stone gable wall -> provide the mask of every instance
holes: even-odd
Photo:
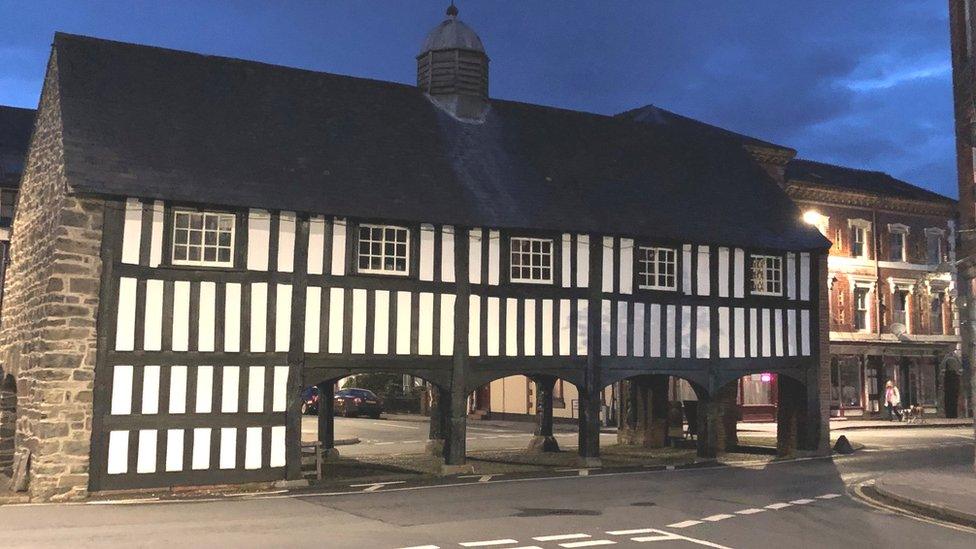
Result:
[[[23,180],[11,239],[11,262],[6,277],[0,336],[0,358],[3,370],[15,376],[17,389],[16,452],[30,452],[29,494],[36,500],[63,500],[87,496],[96,344],[96,318],[101,266],[100,253],[103,201],[68,196],[65,175],[56,52],[52,52]]]

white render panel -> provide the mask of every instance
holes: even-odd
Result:
[[[558,351],[560,356],[569,356],[572,352],[571,346],[572,338],[572,333],[575,327],[571,323],[572,318],[571,315],[572,301],[568,299],[560,299],[559,304],[559,334]]]
[[[150,267],[158,267],[161,263],[162,255],[164,224],[164,203],[161,201],[154,201],[152,208],[152,219],[150,249],[149,262]]]
[[[719,358],[730,358],[730,309],[727,307],[718,307],[719,324]]]
[[[796,291],[796,270],[795,253],[786,253],[786,270],[785,274],[786,278],[786,297],[789,299],[796,299],[797,296]]]
[[[419,265],[419,279],[425,281],[432,281],[434,278],[434,244],[435,230],[433,224],[421,224],[420,230]]]
[[[273,426],[271,430],[269,467],[284,467],[286,464],[286,430],[285,426]]]
[[[347,226],[345,218],[335,218],[333,225],[333,232],[331,256],[331,274],[335,276],[341,276],[345,275],[346,269],[345,265],[346,251],[346,238]]]
[[[571,287],[572,283],[571,276],[572,276],[571,263],[572,235],[565,232],[562,236],[561,249],[562,253],[561,260],[562,287],[567,288]]]
[[[122,243],[121,262],[127,264],[139,264],[142,220],[142,206],[140,200],[133,198],[126,198],[123,228]]]
[[[471,229],[469,232],[469,273],[468,278],[470,284],[481,284],[482,259],[482,235],[483,233],[481,229]]]
[[[442,246],[441,279],[444,282],[455,282],[455,231],[454,226],[446,225],[441,228]]]
[[[650,348],[650,357],[660,357],[662,352],[661,337],[661,304],[650,304],[650,318],[648,324]]]
[[[195,405],[194,412],[199,413],[208,414],[212,412],[213,378],[213,366],[196,366],[197,379]]]
[[[109,436],[107,470],[107,474],[122,474],[127,472],[128,460],[129,431],[110,431]]]
[[[617,301],[617,327],[616,350],[616,356],[627,356],[628,315],[627,307],[627,303],[622,301]]]
[[[342,353],[343,341],[343,331],[344,323],[343,319],[345,291],[341,288],[330,288],[329,311],[328,340],[328,353]]]
[[[265,366],[250,366],[248,369],[248,392],[247,413],[260,413],[264,412],[265,376]]]
[[[584,299],[577,299],[577,355],[586,355],[588,352],[588,301]]]
[[[700,359],[710,357],[710,308],[707,306],[697,306],[696,344],[696,349],[695,357]]]
[[[681,358],[691,358],[691,341],[692,319],[691,315],[692,311],[691,306],[682,306],[681,323]]]
[[[264,282],[251,283],[250,316],[250,344],[249,348],[251,352],[262,353],[266,351],[267,309],[267,302],[268,284]]]
[[[216,283],[211,281],[200,282],[198,336],[198,351],[203,352],[213,352],[215,348],[216,304]]]
[[[797,347],[796,332],[797,326],[796,309],[789,309],[787,312],[787,350],[788,356],[797,356]]]
[[[387,290],[379,290],[375,292],[374,313],[373,354],[389,354],[389,332],[390,292]]]
[[[620,292],[624,294],[631,294],[633,291],[633,265],[634,241],[623,237],[620,241],[619,284]]]
[[[776,309],[774,317],[775,343],[775,356],[779,357],[784,356],[783,317],[783,309]]]
[[[764,308],[762,311],[761,321],[762,337],[762,357],[768,357],[772,356],[771,334],[771,315],[769,309]]]
[[[734,298],[743,298],[745,290],[745,257],[744,250],[737,247],[734,251]]]
[[[481,319],[480,315],[481,305],[481,296],[477,295],[469,295],[469,307],[468,316],[469,314],[468,353],[471,356],[480,356],[481,352]]]
[[[316,353],[320,352],[321,306],[322,287],[308,286],[306,290],[305,316],[304,327],[304,351],[307,353]]]
[[[518,335],[517,330],[518,300],[513,298],[508,298],[506,301],[506,317],[505,322],[506,334],[505,341],[506,356],[517,356],[517,339]]]
[[[240,352],[240,326],[241,304],[241,283],[226,283],[225,288],[224,345],[224,352]]]
[[[486,340],[486,354],[490,356],[498,356],[500,353],[500,298],[494,297],[487,297]]]
[[[729,248],[725,247],[720,247],[718,250],[718,295],[721,297],[729,297],[729,277],[730,257]]]
[[[309,230],[307,260],[307,272],[310,274],[319,275],[323,274],[325,233],[325,219],[321,216],[314,216],[309,219]]]
[[[523,333],[523,350],[524,356],[535,356],[536,352],[536,318],[535,299],[525,299],[523,302],[524,328]]]
[[[135,278],[122,277],[119,281],[117,322],[115,344],[115,351],[134,351],[136,304],[137,282]]]
[[[608,293],[613,292],[614,280],[613,250],[615,246],[613,237],[603,237],[602,241],[603,245],[601,250],[602,260],[602,291]],[[605,352],[610,352],[605,348]]]
[[[810,300],[810,273],[811,267],[810,254],[805,252],[800,254],[800,299],[806,301]]]
[[[756,308],[750,308],[750,357],[759,357],[758,328],[758,316]]]
[[[157,437],[158,435],[157,429],[139,430],[137,457],[137,465],[136,472],[142,474],[156,472]]]
[[[493,285],[498,285],[500,277],[500,232],[496,230],[489,231],[488,270],[488,284]]]
[[[164,282],[161,280],[153,280],[151,279],[146,281],[146,291],[144,333],[143,349],[147,351],[158,351],[162,349],[163,298],[164,288]]]
[[[588,287],[589,283],[589,235],[585,234],[577,234],[576,240],[577,242],[577,258],[576,287]]]
[[[184,430],[180,429],[168,429],[167,434],[165,465],[165,472],[177,472],[183,470],[183,464]]]
[[[246,427],[245,444],[245,469],[250,470],[260,469],[262,465],[262,427]]]
[[[418,335],[419,355],[433,355],[433,324],[434,320],[433,299],[433,293],[427,292],[423,292],[419,294],[419,318]]]
[[[454,349],[454,317],[456,302],[456,295],[452,294],[441,294],[440,305],[440,331],[439,354],[443,356],[449,356],[453,355]]]
[[[236,366],[225,366],[222,368],[221,399],[221,413],[238,413],[239,399],[240,367]]]
[[[188,370],[186,366],[171,366],[170,372],[169,414],[186,414],[187,381]]]
[[[611,356],[612,352],[611,345],[611,325],[612,305],[609,300],[601,300],[601,319],[600,332],[601,336],[600,345],[600,352],[601,356]]]
[[[553,300],[549,299],[542,299],[541,338],[541,354],[544,356],[553,356],[553,305]]]
[[[689,243],[682,246],[682,259],[681,263],[682,271],[682,290],[685,295],[692,295],[692,273],[691,269],[692,259],[692,247]]]
[[[677,355],[677,309],[675,305],[668,305],[666,309],[666,358],[675,358]]]
[[[745,308],[737,307],[734,311],[734,356],[737,358],[744,358],[746,355],[746,338],[745,331],[746,323]]]
[[[236,466],[237,428],[220,428],[219,459],[219,469],[234,469]]]
[[[141,407],[141,414],[146,415],[158,414],[159,409],[159,397],[161,368],[157,365],[151,365],[143,367],[143,385]]]
[[[800,325],[801,335],[801,352],[803,356],[811,356],[810,318],[810,310],[801,310],[801,321]]]
[[[111,415],[128,415],[132,413],[132,398],[134,370],[133,366],[126,365],[122,366],[114,366],[113,371],[113,376],[111,406]]]
[[[397,291],[397,298],[396,345],[396,353],[400,355],[406,355],[410,354],[411,334],[411,308],[412,296],[410,292],[404,291]]]
[[[210,445],[212,430],[211,428],[194,428],[193,433],[191,467],[194,470],[205,470],[210,468]]]
[[[274,366],[273,372],[272,412],[285,412],[287,407],[288,393],[287,383],[289,370],[289,366]]]
[[[352,322],[351,353],[356,354],[364,354],[366,350],[367,290],[363,289],[353,289],[352,294],[353,301],[352,308]]]
[[[176,281],[174,284],[174,303],[172,333],[172,351],[187,351],[189,343],[190,285],[190,281]]]
[[[296,217],[294,212],[281,211],[279,215],[279,227],[278,246],[277,269],[280,272],[294,272],[295,241],[296,229]]]
[[[268,271],[270,245],[270,234],[271,218],[268,211],[256,209],[250,209],[248,216],[248,235],[247,270]]]
[[[698,250],[697,277],[697,295],[706,296],[710,295],[710,252],[709,247],[699,245]]]
[[[635,303],[634,308],[633,343],[633,356],[638,357],[644,357],[645,311],[645,305],[642,303]]]

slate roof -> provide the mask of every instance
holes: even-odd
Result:
[[[19,180],[27,154],[35,116],[35,110],[8,106],[0,106],[0,186],[14,186],[19,185]]]
[[[876,195],[913,200],[930,201],[953,205],[957,202],[951,198],[908,183],[883,172],[857,169],[802,159],[795,159],[787,164],[786,175],[787,180],[810,183],[816,185],[854,191]]]
[[[822,249],[829,245],[815,229],[802,223],[796,206],[737,143],[693,137],[659,126],[619,118],[495,99],[483,124],[461,123],[436,107],[413,86],[127,44],[58,33],[56,37],[67,182],[78,192],[293,210],[353,217],[519,229],[588,232],[778,249]]]

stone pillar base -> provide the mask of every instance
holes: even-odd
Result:
[[[454,465],[446,464],[441,464],[439,474],[442,476],[446,476],[464,474],[474,474],[474,466],[469,464]]]
[[[557,441],[554,436],[535,435],[530,441],[527,451],[530,453],[554,453],[561,452]]]
[[[430,439],[426,442],[425,451],[428,455],[440,458],[443,458],[444,448],[444,439]]]
[[[601,458],[597,457],[585,457],[581,456],[577,458],[577,463],[580,467],[587,468],[598,468],[602,466]]]
[[[340,458],[340,453],[337,448],[326,448],[321,450],[322,460],[334,460]]]

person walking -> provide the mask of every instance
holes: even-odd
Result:
[[[896,416],[900,422],[902,418],[900,410],[900,394],[898,389],[891,380],[887,380],[885,388],[885,404],[887,411],[889,421],[893,421]]]

